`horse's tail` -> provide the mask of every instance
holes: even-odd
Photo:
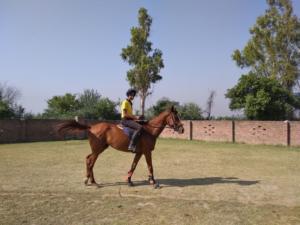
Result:
[[[77,131],[84,131],[89,129],[92,128],[88,125],[81,124],[74,120],[69,120],[71,121],[68,121],[61,123],[56,126],[56,129],[59,134],[63,134],[68,133],[68,132],[73,133]]]

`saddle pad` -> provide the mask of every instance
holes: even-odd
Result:
[[[122,130],[125,128],[120,124],[118,124],[117,127]]]
[[[116,126],[123,131],[125,135],[127,135],[129,138],[130,140],[135,130],[131,128],[122,126],[123,125],[119,124]]]

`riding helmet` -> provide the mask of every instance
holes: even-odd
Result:
[[[128,90],[126,94],[127,96],[128,97],[134,95],[135,96],[137,92],[136,90],[131,88],[131,89]]]

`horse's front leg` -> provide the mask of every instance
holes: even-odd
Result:
[[[151,185],[154,185],[155,188],[158,188],[159,186],[159,185],[154,178],[154,175],[152,161],[152,154],[151,152],[147,152],[146,154],[145,152],[145,156],[148,168],[149,173],[148,180]]]
[[[136,153],[134,159],[132,163],[131,168],[128,172],[128,174],[126,180],[128,184],[128,186],[133,186],[133,184],[131,180],[131,178],[133,174],[140,159],[142,155],[141,153]]]

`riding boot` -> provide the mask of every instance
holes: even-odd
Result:
[[[136,153],[136,145],[141,132],[141,129],[139,129],[135,131],[132,136],[128,147],[128,150],[134,153]]]

